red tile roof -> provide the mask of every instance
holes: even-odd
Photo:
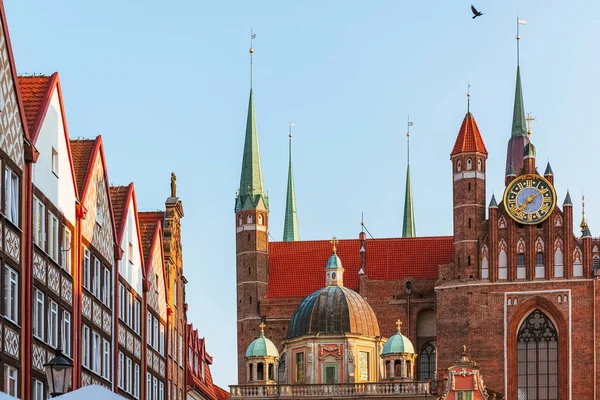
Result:
[[[22,99],[29,132],[32,134],[38,130],[39,126],[43,119],[42,112],[44,112],[43,105],[45,101],[50,101],[48,99],[51,87],[51,83],[56,74],[56,73],[51,76],[40,75],[40,76],[18,76],[21,99]]]
[[[90,168],[92,154],[97,140],[91,139],[76,139],[70,141],[71,152],[73,161],[73,166],[75,174],[79,196],[83,196],[83,192],[89,167]]]
[[[365,273],[373,280],[394,280],[408,277],[417,278],[438,278],[438,266],[450,264],[453,256],[453,237],[421,237],[417,238],[400,238],[372,239],[366,241],[366,251],[367,257]],[[332,250],[331,244],[326,240],[321,241],[275,242],[269,243],[269,272],[267,297],[273,298],[288,297],[303,297],[325,286],[325,267]],[[360,239],[340,240],[336,251],[341,260],[344,270],[344,286],[354,290],[358,288],[358,275],[360,267]]]
[[[126,202],[128,201],[129,186],[110,186],[110,196],[113,209],[113,213],[115,221],[115,227],[117,231],[117,235],[120,236],[122,218],[127,206]]]
[[[214,384],[210,367],[214,359],[206,352],[206,342],[204,338],[199,338],[198,330],[194,328],[192,324],[187,324],[187,335],[188,347],[195,353],[199,355],[198,375],[189,363],[186,367],[188,380],[188,386],[194,388],[190,390],[200,391],[206,398],[213,400],[222,400],[230,397],[228,392]],[[204,362],[204,379],[202,379],[202,375],[200,362]]]
[[[453,149],[450,156],[464,152],[480,152],[478,153],[488,154],[476,122],[472,114],[469,111],[465,116],[461,126]]]
[[[144,261],[149,261],[150,254],[152,247],[155,231],[157,228],[157,223],[160,221],[161,225],[164,218],[164,212],[160,211],[155,211],[151,212],[138,212],[138,219],[140,234],[140,239],[143,252]],[[150,263],[147,263],[146,269],[150,267]]]

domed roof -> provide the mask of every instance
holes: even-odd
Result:
[[[327,264],[326,269],[334,269],[343,268],[341,260],[339,256],[335,253],[329,257]]]
[[[246,354],[246,358],[255,357],[272,357],[279,358],[279,353],[276,347],[271,340],[265,337],[264,332],[264,327],[265,325],[261,323],[261,335],[250,344],[247,349]]]
[[[382,351],[382,355],[404,353],[415,353],[413,345],[409,339],[401,334],[401,322],[397,321],[398,328],[397,333],[388,339],[384,346]]]
[[[326,333],[340,334],[345,333],[353,333],[374,336],[381,336],[376,316],[371,307],[361,295],[350,289],[340,286],[327,286],[306,297],[297,308],[291,318],[287,338],[293,338],[309,334]],[[341,262],[335,254],[337,266],[341,268]],[[333,261],[330,257],[328,264]]]

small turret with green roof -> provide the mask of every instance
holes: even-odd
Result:
[[[291,129],[292,125],[290,122],[289,143],[289,160],[288,175],[287,194],[285,214],[284,225],[283,241],[298,241],[300,240],[296,205],[295,190],[292,166],[292,134]]]
[[[396,323],[397,327],[397,333],[388,339],[384,346],[382,351],[382,355],[398,354],[405,353],[409,353],[413,354],[415,353],[413,344],[411,342],[406,336],[402,335],[401,330],[402,323],[399,319]]]

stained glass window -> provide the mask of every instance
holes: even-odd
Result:
[[[426,380],[429,378],[434,379],[436,367],[436,350],[432,343],[428,342],[422,349],[418,359],[419,365],[419,380]]]
[[[536,309],[525,319],[519,330],[517,338],[517,360],[518,400],[531,400],[535,399],[554,400],[558,399],[558,336],[557,331],[551,320],[540,310]]]
[[[359,354],[359,380],[362,381],[369,381],[370,377],[369,376],[369,353],[367,352],[360,351]]]

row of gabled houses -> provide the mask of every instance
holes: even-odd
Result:
[[[134,185],[110,186],[102,136],[91,139],[70,139],[58,73],[47,76],[19,76],[15,67],[3,4],[0,0],[0,165],[1,169],[0,246],[0,281],[2,290],[0,316],[0,391],[25,399],[41,400],[48,397],[43,365],[60,349],[74,363],[72,389],[91,384],[100,384],[130,399],[179,400],[186,398],[222,399],[228,394],[212,383],[210,368],[212,361],[197,330],[187,322],[181,239],[182,204],[176,193],[175,174],[171,175],[171,191],[161,211],[143,212],[138,210]]]

